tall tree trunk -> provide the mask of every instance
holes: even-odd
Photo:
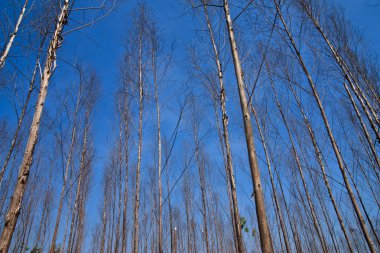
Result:
[[[380,161],[374,145],[366,126],[364,122],[360,112],[352,95],[347,84],[345,82],[344,85],[345,89],[354,108],[354,110],[358,118],[363,131],[369,145],[375,161],[377,165],[378,169],[378,170],[375,169],[374,170],[375,173],[378,179],[380,179],[379,171],[380,169]]]
[[[222,131],[220,127],[219,114],[219,110],[218,110],[220,105],[218,105],[216,99],[213,99],[213,103],[215,114],[216,123],[219,141],[221,146],[221,148],[223,155],[224,166],[225,170],[226,180],[227,193],[229,204],[230,217],[231,221],[231,226],[233,230],[234,236],[233,235],[234,247],[235,251],[238,251],[238,246],[237,242],[236,229],[240,229],[239,222],[236,222],[234,214],[233,202],[232,197],[231,183],[229,179],[228,163],[227,158],[227,153],[224,136]],[[233,180],[234,185],[235,184],[235,180]],[[232,159],[232,155],[230,151],[230,153]],[[242,244],[244,250],[244,243],[243,245]],[[228,117],[227,119],[227,124],[228,122]],[[229,143],[228,146],[230,147]]]
[[[39,128],[43,109],[47,93],[47,89],[49,84],[49,81],[53,73],[56,66],[56,51],[59,46],[61,34],[64,27],[67,22],[69,4],[69,0],[65,0],[58,18],[54,34],[48,48],[46,61],[41,79],[41,86],[29,135],[23,159],[19,171],[17,182],[6,218],[0,241],[0,253],[6,253],[8,250],[21,208],[22,202],[30,172],[30,168],[32,164],[33,155],[37,141]]]
[[[209,231],[207,221],[208,217],[207,212],[206,188],[205,175],[205,162],[204,160],[205,158],[203,153],[195,155],[197,156],[197,158],[198,170],[200,182],[201,194],[202,210],[203,226],[204,239],[207,253],[210,253],[209,238]]]
[[[218,71],[218,75],[220,90],[220,100],[219,100],[222,113],[223,136],[224,144],[226,151],[226,158],[227,178],[229,183],[229,187],[231,192],[231,196],[233,211],[233,215],[232,220],[234,229],[237,252],[244,253],[244,248],[241,231],[240,224],[240,218],[238,208],[238,204],[236,191],[236,187],[233,169],[232,158],[231,150],[229,141],[228,122],[228,118],[226,110],[226,94],[224,84],[223,72],[221,62],[219,56],[219,51],[217,47],[211,23],[209,18],[207,9],[206,4],[204,0],[202,0],[206,22],[208,27],[209,35],[212,46],[215,59],[215,63]]]
[[[157,136],[158,154],[158,158],[157,156],[158,162],[157,166],[158,176],[158,232],[158,252],[163,253],[163,225],[162,218],[163,220],[162,197],[162,178],[161,174],[162,166],[162,156],[161,133],[160,111],[159,98],[158,88],[157,73],[157,58],[156,53],[157,55],[156,49],[153,44],[152,57],[153,75],[155,91],[155,96],[157,123]]]
[[[109,197],[107,191],[108,193],[108,188],[110,183],[108,178],[105,179],[104,192],[103,190],[104,195],[102,211],[102,229],[100,237],[101,237],[100,248],[100,253],[104,253],[105,251],[106,234],[107,230],[107,207],[109,203],[108,198]]]
[[[232,54],[239,93],[240,101],[243,117],[247,148],[248,150],[249,161],[252,179],[256,209],[257,219],[259,228],[261,248],[263,253],[273,252],[273,248],[267,219],[263,193],[260,175],[256,154],[250,115],[248,108],[248,103],[245,91],[245,87],[242,69],[237,48],[233,27],[233,23],[230,14],[229,6],[227,0],[224,0],[224,10],[228,31],[230,43],[231,51]]]
[[[129,169],[129,133],[130,135],[129,128],[129,115],[128,111],[126,111],[125,112],[125,117],[124,121],[125,126],[124,128],[125,142],[124,147],[125,151],[125,172],[123,196],[123,211],[122,232],[122,253],[126,253],[127,249],[127,236],[128,238],[127,231],[127,211],[128,195],[128,191]],[[128,110],[128,108],[125,108],[125,110]]]
[[[293,240],[296,247],[296,251],[299,253],[303,253],[301,240],[298,232],[297,225],[291,215],[290,212],[288,204],[286,200],[285,193],[282,181],[281,182],[281,177],[279,174],[276,163],[275,162],[274,156],[270,148],[267,148],[268,150],[269,155],[273,164],[273,168],[278,181],[280,192],[281,193],[280,197],[282,197],[284,204],[285,209],[288,219],[288,220],[291,230],[293,236]]]
[[[122,215],[123,192],[122,184],[123,184],[122,170],[123,166],[123,153],[122,140],[123,124],[124,123],[120,122],[119,137],[118,157],[118,161],[117,165],[119,174],[117,178],[118,190],[118,203],[116,231],[115,250],[115,252],[119,252],[120,238],[120,232],[121,234],[120,227],[120,223]]]
[[[51,199],[51,192],[52,174],[53,170],[50,167],[49,179],[47,188],[45,194],[43,202],[43,209],[40,222],[38,229],[36,240],[34,246],[34,248],[38,248],[41,236],[45,234],[46,230],[45,230],[47,225],[46,225],[49,218],[48,216],[50,212],[49,203]],[[44,241],[44,237],[41,241],[41,245],[43,245]]]
[[[320,98],[316,88],[313,80],[310,74],[296,45],[292,35],[283,17],[280,9],[276,0],[274,0],[276,7],[277,12],[281,20],[288,37],[294,50],[296,56],[309,83],[321,114],[327,132],[337,160],[344,182],[346,188],[353,206],[365,239],[370,250],[373,253],[375,252],[375,247],[369,233],[360,209],[357,203],[349,181],[346,174],[346,169],[344,161],[342,156],[337,145],[324,109]]]
[[[169,178],[167,178],[167,191],[169,194],[167,198],[168,202],[169,216],[169,223],[170,241],[170,251],[171,253],[175,252],[175,240],[174,236],[173,219],[173,215],[172,210],[171,199],[169,183]],[[168,169],[167,172],[168,174]]]
[[[139,247],[138,249],[139,233],[139,215],[140,193],[140,170],[141,166],[142,146],[142,129],[143,107],[143,89],[142,56],[143,30],[141,29],[139,37],[139,60],[138,72],[139,78],[138,82],[139,90],[139,118],[138,141],[138,152],[136,172],[135,193],[134,219],[133,242],[133,253],[138,253]]]

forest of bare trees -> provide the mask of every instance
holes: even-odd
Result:
[[[107,0],[85,1],[63,0],[3,0],[0,7],[0,253],[117,252],[229,253],[270,252],[380,252],[380,86],[379,37],[373,36],[351,19],[350,5],[341,0],[210,0],[146,1]],[[367,15],[355,17],[368,24],[371,15],[380,20],[377,1],[361,6]]]

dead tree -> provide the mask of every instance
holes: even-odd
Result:
[[[129,168],[129,162],[130,128],[130,120],[131,122],[130,116],[129,99],[125,91],[124,97],[120,100],[122,100],[122,108],[120,108],[121,119],[123,123],[124,127],[123,131],[124,137],[124,146],[123,150],[124,158],[124,168],[125,170],[123,196],[123,205],[122,228],[122,253],[126,253],[127,249],[127,208],[128,198]]]
[[[154,98],[156,106],[157,130],[157,173],[158,179],[157,177],[158,183],[158,253],[164,253],[163,242],[163,217],[162,200],[163,202],[162,195],[162,174],[161,176],[162,168],[162,155],[161,132],[160,104],[159,101],[159,92],[158,67],[157,56],[160,50],[159,38],[157,33],[157,29],[153,23],[150,28],[151,58],[152,70],[154,89],[155,90],[154,94]]]

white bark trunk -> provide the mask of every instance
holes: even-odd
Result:
[[[23,19],[26,9],[27,3],[28,5],[28,0],[25,1],[18,19],[13,32],[10,36],[9,40],[5,48],[0,57],[0,69],[4,67],[6,59],[12,46],[19,29],[21,23]]]

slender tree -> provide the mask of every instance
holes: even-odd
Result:
[[[257,219],[259,227],[261,249],[263,253],[273,252],[273,248],[267,219],[261,180],[258,165],[253,135],[253,131],[248,107],[248,103],[245,91],[245,86],[242,68],[240,60],[232,22],[228,1],[224,0],[223,5],[224,12],[227,25],[231,51],[233,58],[235,73],[239,92],[240,104],[242,110],[245,134],[252,180],[254,192],[253,196],[255,200]]]
[[[214,34],[210,19],[208,13],[206,1],[202,1],[203,9],[205,17],[211,43],[214,55],[215,64],[217,68],[217,72],[219,83],[220,96],[219,100],[219,104],[221,111],[222,115],[223,135],[223,143],[225,147],[226,157],[226,162],[227,176],[229,187],[231,194],[232,205],[233,215],[232,219],[236,241],[237,251],[240,252],[244,252],[244,248],[241,231],[240,224],[239,225],[240,220],[236,190],[235,178],[233,170],[232,157],[229,138],[228,125],[228,118],[226,108],[226,93],[224,85],[224,80],[222,66],[221,61],[219,55],[219,50],[216,43]]]

